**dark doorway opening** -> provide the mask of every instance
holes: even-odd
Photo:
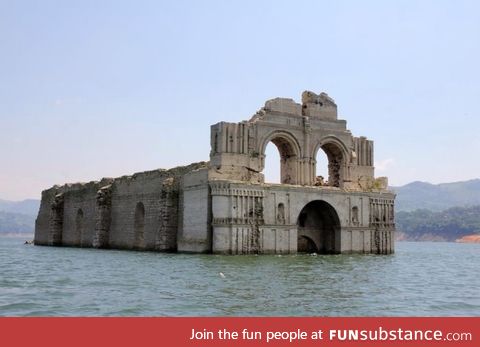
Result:
[[[340,252],[340,223],[338,215],[333,206],[326,202],[321,200],[316,200],[307,204],[300,213],[298,219],[298,229],[297,252],[304,253],[310,253],[331,254]]]

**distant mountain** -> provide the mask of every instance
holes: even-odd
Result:
[[[38,213],[40,202],[39,200],[31,199],[20,201],[15,201],[1,200],[0,198],[0,233],[30,233],[34,231],[35,220]]]
[[[449,183],[438,184],[434,185],[429,183],[416,181],[400,187],[391,187],[397,194],[395,205],[396,211],[413,211],[419,209],[425,209],[433,211],[441,211],[452,207],[459,206],[463,207],[468,206],[480,205],[480,178],[468,181]]]
[[[15,213],[19,213],[29,215],[37,215],[39,210],[40,200],[32,199],[28,199],[20,201],[14,201],[4,200],[0,199],[0,211]]]
[[[469,207],[455,207],[439,212],[433,212],[425,209],[421,209],[409,212],[405,211],[398,212],[396,215],[396,221],[397,237],[404,240],[425,241],[454,241],[468,235],[480,235],[480,205]]]
[[[32,233],[34,230],[35,218],[37,217],[30,215],[0,211],[0,233]]]

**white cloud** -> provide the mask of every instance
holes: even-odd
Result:
[[[388,158],[383,160],[377,161],[375,161],[374,165],[377,171],[385,171],[391,166],[395,164],[395,160],[392,158]]]

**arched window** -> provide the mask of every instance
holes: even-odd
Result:
[[[77,212],[75,220],[75,233],[73,243],[74,241],[74,246],[80,246],[82,245],[82,241],[84,230],[84,214],[82,209],[78,209]]]
[[[315,185],[318,186],[326,186],[329,184],[328,180],[329,176],[329,172],[328,168],[329,164],[328,158],[325,152],[320,148],[317,152],[316,159],[316,174]]]
[[[300,151],[293,136],[287,133],[274,133],[267,142],[263,150],[263,167],[269,171],[265,176],[265,182],[287,184],[298,184],[298,160]]]
[[[134,247],[137,248],[143,248],[144,246],[144,238],[145,216],[145,209],[143,203],[139,202],[138,202],[135,209],[134,228]]]
[[[343,183],[342,179],[344,158],[343,157],[342,151],[337,144],[332,142],[329,142],[324,144],[317,149],[316,158],[317,163],[316,168],[316,180],[315,185],[326,185],[334,187],[341,187]],[[328,161],[328,174],[323,179],[323,183],[319,176],[323,176],[322,173],[327,174],[325,167],[325,155]]]
[[[280,178],[280,170],[281,172],[280,165],[281,165],[280,160],[280,156],[278,148],[271,142],[269,142],[266,148],[265,153],[265,162],[264,177],[266,183],[281,183]]]

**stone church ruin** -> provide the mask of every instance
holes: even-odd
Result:
[[[276,98],[268,101],[250,120],[237,123],[221,122],[211,126],[211,143],[210,160],[168,170],[159,169],[116,178],[106,178],[96,181],[55,186],[42,192],[41,206],[36,222],[34,244],[40,245],[183,252],[195,252],[233,254],[254,254],[311,252],[320,253],[365,253],[388,254],[394,252],[394,194],[387,189],[387,178],[374,178],[373,153],[373,142],[364,137],[354,137],[346,127],[346,121],[337,118],[337,105],[325,92],[318,95],[307,91],[302,94],[302,104],[286,98]],[[265,149],[270,141],[277,147],[280,155],[281,184],[264,183]],[[316,159],[318,151],[324,151],[328,159],[328,178],[316,177]]]

